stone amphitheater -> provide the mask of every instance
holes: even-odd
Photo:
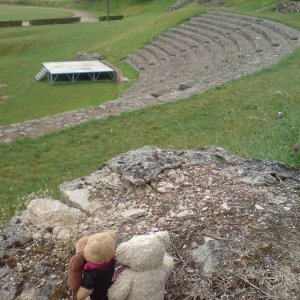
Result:
[[[273,65],[291,53],[299,44],[300,32],[281,24],[271,21],[252,17],[222,12],[211,11],[204,15],[194,18],[163,33],[149,45],[130,55],[127,60],[139,73],[139,77],[135,83],[122,97],[99,106],[95,106],[28,121],[0,127],[0,142],[9,142],[15,139],[28,136],[38,136],[50,131],[57,130],[73,126],[90,120],[103,118],[112,115],[117,115],[149,106],[185,98],[194,94],[199,94],[213,87]]]

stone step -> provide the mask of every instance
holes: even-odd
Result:
[[[221,37],[226,38],[236,45],[236,46],[239,50],[239,54],[240,56],[244,56],[256,50],[254,48],[253,50],[253,45],[247,38],[240,34],[234,31],[230,30],[225,30],[221,28],[211,25],[199,22],[200,21],[194,20],[196,21],[189,21],[188,24],[195,27],[198,27],[208,32],[213,32]]]
[[[170,61],[170,56],[165,53],[165,51],[163,51],[157,47],[156,47],[153,43],[149,45],[145,47],[144,46],[144,50],[149,52],[153,55],[155,56],[156,60],[160,62],[160,65],[164,64],[169,61]]]
[[[169,31],[168,35],[173,39],[180,42],[185,45],[189,45],[191,49],[192,49],[191,54],[190,60],[201,58],[204,56],[209,60],[211,60],[212,50],[207,44],[203,43],[199,43],[199,38],[197,41],[194,36],[189,36],[191,35],[187,34],[179,29],[175,29]]]
[[[232,32],[228,31],[225,32],[214,27],[198,23],[193,21],[189,21],[188,23],[187,21],[187,25],[191,27],[198,28],[199,32],[201,29],[201,33],[210,35],[209,34],[212,32],[216,35],[219,40],[222,40],[227,39],[227,40],[232,42],[238,49],[239,57],[243,57],[249,53],[249,50],[252,46],[245,47],[245,43],[239,40],[239,36]]]
[[[273,47],[277,47],[281,44],[282,36],[276,32],[273,31],[266,27],[261,26],[257,23],[235,19],[223,17],[221,16],[216,16],[212,14],[211,14],[204,18],[205,19],[207,18],[215,20],[217,22],[219,22],[231,24],[235,26],[238,26],[242,28],[246,28],[264,37]]]
[[[194,76],[192,75],[199,71],[199,69],[204,68],[207,62],[211,60],[209,53],[206,48],[201,45],[191,48],[195,51],[190,54],[189,61],[185,60],[183,65],[182,62],[179,66],[178,61],[167,62],[172,65],[163,64],[164,70],[160,69],[168,74],[162,75],[157,74],[151,81],[151,83],[156,82],[158,83],[163,82],[164,85],[168,81],[172,82],[173,78],[175,78],[189,75],[190,76]],[[172,38],[173,42],[175,40],[181,43],[180,47],[176,47],[177,49],[181,49],[181,45],[185,46],[192,42],[186,38],[188,37],[177,37],[173,36],[174,32],[169,32],[168,37]],[[200,60],[204,61],[201,66]],[[144,86],[144,90],[149,84],[149,81],[147,86]],[[179,79],[182,80],[182,78]],[[159,73],[162,74],[164,73]]]
[[[132,91],[135,91],[141,88],[139,87],[142,86],[145,88],[148,88],[155,84],[155,83],[163,80],[168,75],[172,68],[169,66],[171,63],[171,67],[173,63],[170,59],[169,61],[165,60],[167,61],[160,61],[160,64],[156,63],[155,65],[150,66],[151,68],[151,73],[149,70],[147,65],[146,70],[145,68],[146,72],[143,72],[139,77],[137,84],[132,89]],[[183,65],[183,59],[181,59],[181,60],[177,58],[177,62],[179,63],[179,66]],[[150,50],[151,48],[146,51]]]
[[[137,69],[140,74],[141,74],[146,71],[149,67],[149,62],[147,58],[143,55],[139,49],[138,51],[136,51],[131,55],[129,57],[129,63],[133,62],[133,64],[137,66]]]
[[[185,55],[183,54],[190,50],[190,46],[185,44],[184,40],[183,42],[179,37],[171,37],[173,36],[169,33],[164,33],[160,36],[159,41],[163,40],[172,47],[183,56]]]
[[[144,49],[141,49],[135,52],[135,53],[140,59],[140,60],[144,62],[145,67],[155,65],[155,60],[154,62],[153,57],[150,57],[148,52],[148,54],[144,51],[142,50]]]
[[[163,65],[162,66],[163,69],[160,71],[164,72],[160,74],[166,73],[165,74],[165,76],[164,76],[158,80],[162,80],[170,75],[173,71],[173,66],[176,65],[178,69],[184,68],[185,59],[182,53],[176,52],[178,53],[175,52],[172,46],[167,44],[163,41],[155,40],[152,45],[156,47],[167,55],[168,52],[169,56],[169,59],[165,61]]]
[[[152,49],[150,45],[149,46],[145,46],[144,48],[140,50],[142,54],[146,57],[148,61],[150,66],[156,66],[154,67],[159,68],[163,62],[159,56],[158,55],[156,51]]]
[[[182,68],[177,72],[171,70],[169,65],[169,70],[166,66],[166,70],[168,70],[168,75],[163,77],[160,76],[157,80],[153,80],[145,85],[144,81],[141,82],[141,88],[138,83],[133,91],[135,93],[141,93],[146,92],[154,81],[158,82],[154,87],[158,89],[162,89],[167,86],[169,91],[172,90],[178,90],[178,86],[182,83],[183,78],[187,79],[191,78],[200,74],[203,78],[207,78],[211,76],[216,70],[211,69],[209,76],[207,70],[203,70],[196,64],[196,68],[192,70],[182,70]],[[191,42],[188,40],[184,40],[188,37],[183,36],[179,37],[171,35],[173,34],[178,33],[177,28],[169,32],[167,36],[180,42],[181,44],[179,48],[177,44],[176,47],[177,50],[181,49],[181,45],[185,46]],[[225,47],[225,43],[217,37],[216,36],[206,35],[206,37],[213,38],[215,40],[211,43],[217,43],[222,45],[222,51]],[[211,41],[202,38],[203,45],[210,45]],[[224,68],[228,67],[229,62],[224,61],[223,64],[225,66],[218,65],[219,68]],[[222,56],[217,57],[221,60]],[[174,67],[173,67],[173,69],[179,69]],[[171,42],[168,40],[169,44]],[[206,41],[206,43],[203,42]],[[216,62],[216,60],[213,61]]]
[[[200,36],[198,31],[195,32],[190,31],[189,28],[177,26],[176,28],[170,30],[170,32],[171,32],[180,36],[186,39],[192,40],[194,44],[191,46],[194,48],[198,48],[200,52],[204,50],[200,50],[204,48],[212,57],[213,53],[210,41]],[[225,49],[225,46],[222,42],[220,43],[223,50]]]
[[[167,44],[160,42],[158,39],[156,40],[152,43],[152,46],[157,48],[162,51],[165,55],[169,57],[169,60],[172,60],[173,57],[176,57],[176,55],[175,51],[171,48],[170,47],[169,45],[165,45]]]
[[[260,25],[270,29],[280,34],[290,40],[298,40],[299,38],[299,32],[282,24],[276,23],[272,21],[267,20],[248,16],[242,15],[238,15],[230,13],[216,11],[212,11],[207,14],[212,14],[218,16],[234,19],[251,22],[256,23]]]
[[[240,62],[235,59],[235,60],[219,62],[215,68],[211,68],[201,71],[197,74],[192,74],[199,78],[203,78],[203,82],[201,79],[197,87],[201,89],[201,83],[206,89],[207,85],[215,84],[219,84],[224,82],[228,79],[228,74],[236,72],[240,72],[241,75],[245,75],[250,73],[247,66],[249,59],[243,58]],[[182,84],[182,78],[176,78],[170,83],[164,84],[164,86],[157,85],[156,87],[158,90],[168,85],[168,90],[164,93],[168,92],[169,93],[173,90],[179,89]],[[188,79],[188,76],[184,75],[183,78]],[[245,64],[246,68],[242,68]],[[193,83],[196,81],[194,79]]]
[[[183,57],[186,59],[185,64],[187,67],[190,66],[195,67],[195,60],[199,68],[200,64],[201,66],[203,56],[204,56],[208,59],[206,60],[211,60],[211,53],[207,51],[205,47],[199,45],[195,45],[195,42],[190,39],[186,36],[179,36],[179,35],[171,31],[166,34],[163,37],[168,39],[168,41],[173,43],[175,42],[179,45],[181,45],[180,50],[182,54],[183,52]]]
[[[161,82],[165,81],[167,77],[171,76],[174,71],[173,69],[175,64],[177,66],[177,70],[184,68],[185,59],[180,51],[175,54],[174,49],[174,45],[170,45],[167,40],[157,40],[151,45],[153,46],[152,50],[148,49],[152,52],[153,49],[156,53],[158,49],[163,55],[167,56],[173,53],[173,56],[166,60],[162,62],[160,66],[153,66],[153,72],[149,73],[145,72],[141,74],[135,86],[130,89],[130,93],[135,94],[140,94],[141,87],[144,90],[148,89],[152,86]],[[176,49],[179,47],[176,45]],[[155,76],[152,75],[155,74]]]
[[[137,61],[136,61],[131,55],[127,57],[125,61],[126,63],[130,65],[138,72],[140,72],[140,68]]]
[[[144,60],[145,59],[142,59],[139,55],[138,56],[136,52],[135,52],[129,56],[128,59],[129,59],[131,63],[132,62],[137,66],[139,71],[144,70],[145,70],[145,66],[146,64]]]
[[[220,50],[219,55],[221,55],[220,53],[224,54],[225,56],[230,55],[230,56],[235,54],[234,53],[239,51],[239,48],[235,49],[230,45],[231,43],[227,40],[229,39],[221,38],[220,37],[189,26],[188,24],[184,24],[176,27],[176,30],[181,32],[183,34],[190,36],[196,40],[204,46],[211,53],[212,57],[217,58],[214,54],[216,53],[213,44],[217,44],[221,49]]]
[[[244,27],[243,29],[242,27],[235,25],[230,25],[226,23],[220,21],[216,21],[208,18],[209,17],[205,17],[207,18],[195,19],[196,22],[207,25],[212,26],[214,27],[212,28],[216,28],[221,31],[225,29],[225,30],[233,33],[242,35],[244,38],[250,42],[256,52],[260,52],[265,48],[264,45],[263,41],[260,39],[256,39],[256,36],[252,36],[254,35]]]
[[[173,41],[179,42],[181,46],[180,51],[185,53],[186,52],[190,59],[188,60],[192,60],[198,56],[198,57],[203,55],[203,51],[207,52],[210,55],[214,55],[214,51],[217,49],[213,49],[207,45],[209,45],[209,43],[206,45],[205,43],[201,44],[197,41],[195,39],[193,36],[190,36],[178,29],[172,29],[166,34],[164,34],[164,37],[166,37]],[[221,53],[220,51],[219,54]],[[223,52],[222,55],[224,54]]]
[[[171,34],[171,36],[178,37],[179,39],[184,41],[190,47],[194,49],[199,47],[199,41],[194,38],[193,35],[190,34],[188,35],[175,28],[174,29],[170,29],[168,32],[168,34]]]

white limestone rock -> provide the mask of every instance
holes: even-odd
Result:
[[[71,206],[79,209],[84,212],[91,211],[93,208],[91,204],[91,200],[94,191],[96,191],[103,185],[110,188],[114,189],[118,188],[121,182],[118,173],[112,172],[109,168],[104,166],[102,169],[94,173],[89,176],[73,180],[73,181],[63,183],[59,186],[61,197],[66,203]]]
[[[79,222],[84,220],[86,215],[76,208],[72,208],[65,204],[57,200],[49,198],[41,198],[39,199],[35,199],[30,202],[27,207],[27,210],[23,213],[22,218],[26,221],[30,221],[35,227],[43,229],[53,228],[57,226],[64,228],[70,228],[75,226],[79,224]]]
[[[208,276],[208,277],[215,273],[220,265],[223,259],[223,252],[222,250],[219,242],[209,237],[205,237],[205,239],[204,244],[193,250],[192,251],[192,256],[195,263],[202,263],[203,265],[203,271],[204,275]]]
[[[21,293],[17,299],[20,300],[38,300],[38,296],[35,289],[33,287],[32,289],[26,290]]]
[[[67,190],[61,190],[61,194],[63,199],[69,204],[72,206],[77,208],[83,211],[88,211],[90,204],[89,200],[90,196],[90,191],[87,189],[73,189],[75,190],[69,189],[65,189]]]
[[[146,212],[146,210],[144,209],[132,209],[130,210],[124,211],[121,215],[123,216],[121,217],[128,218],[137,217],[144,216]]]
[[[184,218],[191,215],[192,213],[190,211],[186,210],[183,211],[177,214],[177,217],[180,218]]]
[[[173,184],[170,182],[160,182],[157,188],[157,192],[158,191],[162,193],[164,193],[173,189],[174,188],[174,184]]]
[[[58,226],[57,226],[53,228],[53,235],[57,238],[55,239],[62,240],[67,240],[71,239],[72,235],[70,229],[64,228],[62,228]]]

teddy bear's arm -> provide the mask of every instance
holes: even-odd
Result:
[[[163,261],[163,266],[162,266],[164,271],[165,271],[167,276],[169,276],[169,275],[173,269],[174,268],[174,264],[172,256],[171,258],[168,254],[165,254]]]
[[[69,265],[69,276],[68,281],[70,289],[76,294],[78,290],[80,287],[82,276],[85,260],[81,254],[77,253],[71,259]]]
[[[126,299],[130,292],[132,280],[132,271],[128,270],[125,269],[122,273],[108,290],[108,299],[111,300],[122,300]]]
[[[93,293],[93,289],[87,289],[83,287],[80,287],[77,294],[77,300],[87,300],[85,299]]]

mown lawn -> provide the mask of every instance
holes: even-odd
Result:
[[[72,13],[65,11],[61,9],[53,8],[30,7],[24,6],[10,5],[0,4],[0,21],[18,20],[27,21],[33,19],[51,18],[68,17],[72,16]]]
[[[52,133],[35,139],[25,139],[0,145],[0,186],[1,220],[7,220],[18,209],[22,209],[27,196],[32,193],[42,194],[45,190],[54,197],[58,196],[57,186],[62,182],[86,175],[94,171],[103,163],[119,153],[147,145],[176,149],[193,148],[210,145],[220,146],[234,153],[252,158],[282,161],[300,167],[300,154],[295,154],[292,150],[293,144],[300,144],[300,49],[297,49],[291,56],[277,65],[270,68],[211,90],[202,95],[163,105],[97,121],[93,121],[64,131]],[[133,49],[152,38],[156,33],[190,14],[195,13],[189,7],[175,15],[171,15],[170,19],[157,17],[156,22],[149,20],[147,24],[152,24],[155,28],[146,37],[141,34],[147,29],[138,26],[130,34],[139,36],[139,39],[130,39],[134,44],[122,40],[128,34],[121,31],[103,49],[114,51],[113,46],[116,41],[122,43],[121,54],[113,51],[112,60],[120,62],[119,57],[123,57]],[[300,13],[289,17],[275,14],[269,9],[255,15],[273,18],[300,29]],[[101,42],[91,44],[90,50],[95,51],[101,47]],[[56,86],[50,88],[65,90],[76,86]],[[278,120],[276,116],[279,111],[284,112],[284,117]],[[85,89],[84,85],[79,85],[78,92]],[[132,21],[142,17],[139,13]],[[27,49],[29,58],[33,50]],[[243,7],[239,6],[234,8],[241,11]],[[254,14],[253,10],[245,12]],[[275,1],[264,1],[270,3]],[[257,5],[255,9],[262,6]]]

